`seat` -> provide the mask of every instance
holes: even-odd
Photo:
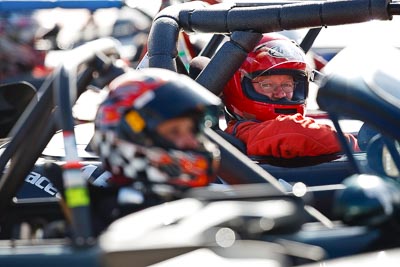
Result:
[[[36,95],[36,88],[31,84],[27,82],[13,82],[0,85],[0,138],[6,138],[9,133],[14,125],[22,114],[27,106]]]

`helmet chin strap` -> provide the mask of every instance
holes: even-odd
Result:
[[[293,108],[294,109],[286,108],[283,109],[275,108],[274,111],[277,114],[288,115],[295,114],[297,113],[297,109]]]
[[[235,120],[243,120],[244,118],[236,114],[229,111],[225,105],[224,110],[224,112],[226,121]]]

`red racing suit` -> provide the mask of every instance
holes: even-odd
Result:
[[[273,120],[264,121],[240,120],[231,120],[228,125],[225,131],[226,132],[235,136],[247,145],[247,155],[252,156],[270,156],[284,158],[288,158],[325,155],[337,153],[343,151],[337,137],[337,132],[332,126],[324,124],[317,123],[313,118],[305,117],[298,113],[293,115],[281,115]],[[350,134],[345,134],[346,138],[351,145],[354,151],[359,151],[356,138]]]

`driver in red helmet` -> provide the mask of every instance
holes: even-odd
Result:
[[[306,61],[306,57],[302,49],[294,42],[282,35],[276,33],[264,34],[260,42],[248,56],[239,69],[225,87],[223,91],[223,98],[225,105],[226,116],[228,120],[226,131],[244,142],[249,156],[271,156],[283,158],[290,158],[333,154],[342,151],[335,129],[328,125],[317,123],[314,119],[304,116],[305,112],[309,86],[310,68]],[[352,145],[354,150],[358,150],[357,143],[354,136],[347,134],[347,139]]]

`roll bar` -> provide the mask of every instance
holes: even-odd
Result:
[[[177,71],[175,59],[178,53],[176,47],[179,31],[227,34],[232,34],[231,39],[220,48],[210,64],[199,75],[195,80],[218,95],[231,76],[239,67],[247,54],[258,42],[261,33],[295,29],[347,24],[365,22],[371,20],[390,20],[394,14],[399,14],[399,3],[392,3],[388,0],[340,0],[338,1],[317,1],[286,3],[269,5],[264,3],[259,6],[239,4],[221,4],[206,6],[202,1],[195,1],[167,7],[160,12],[154,19],[150,32],[148,42],[148,48],[149,66],[163,68]]]
[[[230,39],[221,46],[211,58],[209,62],[195,79],[199,83],[215,94],[220,95],[224,86],[240,66],[248,54],[256,45],[261,38],[263,33],[286,30],[298,29],[307,27],[313,29],[324,26],[347,24],[365,22],[373,19],[380,20],[390,20],[392,15],[399,14],[399,3],[392,3],[388,0],[341,0],[335,1],[286,2],[269,4],[264,2],[258,6],[253,3],[246,6],[244,3],[238,4],[220,4],[207,6],[202,2],[196,1],[168,7],[161,11],[155,18],[148,38],[148,51],[149,67],[157,67],[177,71],[175,59],[178,55],[177,46],[179,31],[213,33],[230,35]],[[209,137],[218,143],[221,149],[222,161],[219,175],[224,178],[228,177],[231,184],[241,180],[239,173],[249,178],[247,182],[256,182],[269,181],[270,175],[265,171],[260,170],[256,164],[243,159],[241,152],[234,148],[226,149],[226,144],[222,139]],[[226,160],[238,164],[224,164]],[[313,35],[318,34],[318,30],[309,34]],[[305,46],[311,46],[308,42]]]

